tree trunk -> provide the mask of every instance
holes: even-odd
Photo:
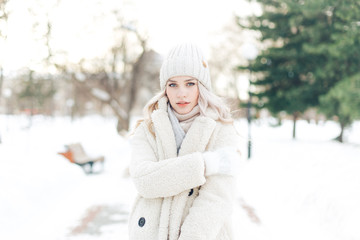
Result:
[[[344,131],[347,126],[351,125],[352,121],[350,117],[348,116],[349,117],[344,117],[339,119],[340,126],[341,130],[339,136],[334,140],[340,141],[338,142],[343,143],[344,139],[343,138]]]
[[[2,92],[3,78],[4,80],[3,73],[3,69],[4,68],[0,67],[0,100],[2,97]]]
[[[345,127],[345,124],[342,122],[340,122],[340,124],[341,130],[339,136],[335,139],[341,143],[343,143],[343,135]]]
[[[337,139],[338,139],[339,142],[343,143],[343,138],[344,126],[341,125],[341,130],[340,134]]]
[[[293,139],[296,139],[296,122],[298,118],[299,114],[300,113],[297,112],[293,113],[293,130],[292,135]]]
[[[117,131],[120,135],[125,136],[129,129],[130,125],[130,119],[126,119],[119,117],[118,116],[117,127]]]
[[[137,90],[138,85],[137,83],[139,76],[140,71],[140,66],[145,55],[145,51],[143,51],[135,64],[134,64],[132,72],[132,77],[130,83],[129,81],[130,87],[128,88],[130,88],[128,100],[127,111],[128,116],[130,116],[130,113],[134,106],[137,95]],[[130,120],[130,117],[128,117],[128,120]]]
[[[0,105],[1,107],[2,92],[3,78],[3,69],[4,68],[0,67]],[[1,133],[0,135],[0,145],[1,143]]]

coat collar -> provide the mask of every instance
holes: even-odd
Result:
[[[158,152],[163,154],[160,154],[160,160],[175,157],[177,156],[177,152],[175,138],[171,123],[168,116],[167,109],[168,98],[163,96],[158,102],[158,106],[159,108],[152,113],[151,117],[154,124],[154,129],[156,136],[156,140],[158,147]],[[185,139],[184,139],[179,152],[179,156],[191,153],[198,151],[202,152],[205,151],[206,147],[215,128],[216,124],[216,119],[214,113],[209,110],[208,115],[209,117],[200,116],[195,119],[187,133]]]
[[[195,119],[187,133],[183,141],[179,152],[179,156],[180,156],[198,151],[201,152],[205,151],[208,144],[211,136],[216,126],[216,122],[214,119],[207,117],[200,116]]]
[[[177,156],[177,152],[175,138],[171,123],[168,116],[167,109],[167,97],[162,97],[158,102],[158,109],[153,111],[154,112],[150,115],[154,125],[154,129],[159,156],[160,160],[176,157]]]

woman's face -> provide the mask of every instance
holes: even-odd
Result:
[[[197,105],[198,101],[199,93],[198,84],[198,80],[192,77],[186,76],[176,76],[178,77],[173,77],[168,80],[166,86],[166,93],[172,107],[176,112],[180,114],[184,114],[188,113]]]

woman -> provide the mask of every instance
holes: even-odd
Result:
[[[232,203],[234,195],[234,167],[239,158],[236,148],[238,143],[238,137],[228,110],[216,95],[211,93],[211,84],[208,66],[199,48],[192,44],[181,44],[172,49],[163,63],[160,72],[160,82],[161,92],[152,99],[145,108],[145,120],[140,123],[136,129],[131,141],[132,149],[132,158],[129,170],[139,195],[136,200],[130,215],[129,224],[130,240],[191,240],[232,239],[231,224]]]

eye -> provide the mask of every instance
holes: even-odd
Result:
[[[197,85],[193,82],[189,82],[188,81],[187,86],[192,86]]]
[[[172,87],[176,87],[176,84],[175,83],[171,83],[167,86]]]

